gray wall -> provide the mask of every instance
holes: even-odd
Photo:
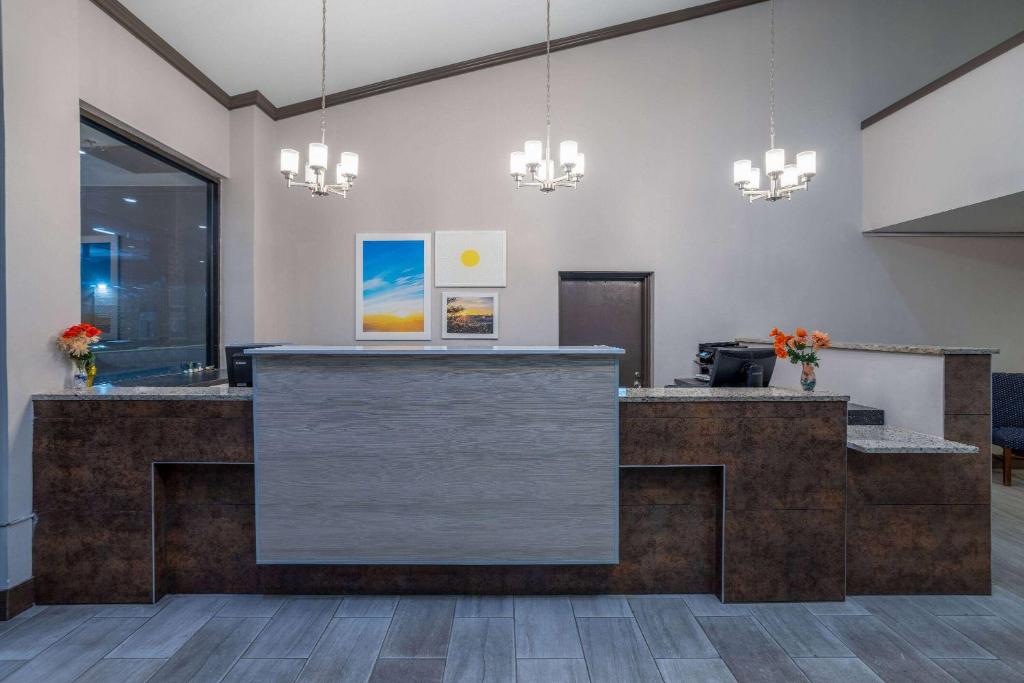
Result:
[[[554,343],[557,339],[557,270],[577,269],[654,270],[654,364],[656,384],[688,372],[697,341],[764,333],[773,326],[806,325],[828,330],[838,339],[1002,346],[996,367],[1024,369],[1024,353],[1019,324],[1024,308],[1024,240],[864,238],[861,234],[861,120],[1024,26],[1024,4],[1014,0],[778,0],[777,142],[791,152],[816,148],[820,172],[810,191],[786,203],[746,205],[730,184],[733,159],[762,156],[767,143],[767,3],[555,54],[553,58],[554,140],[573,137],[587,155],[589,176],[581,189],[547,195],[513,188],[507,173],[508,153],[543,133],[543,60],[533,59],[330,108],[328,136],[332,157],[347,149],[361,154],[361,178],[349,200],[316,200],[283,186],[273,161],[255,171],[271,179],[268,215],[254,226],[264,237],[255,243],[259,294],[254,295],[256,337],[342,344],[353,340],[354,235],[358,232],[496,228],[509,230],[509,286],[501,292],[501,343]],[[318,133],[318,113],[277,122],[269,158],[282,146],[303,149]]]

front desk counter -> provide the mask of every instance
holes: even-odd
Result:
[[[34,499],[39,518],[34,541],[35,592],[39,603],[147,602],[167,593],[714,593],[726,601],[841,600],[844,596],[844,467],[846,447],[846,397],[776,389],[728,390],[704,389],[629,390],[619,401],[619,562],[601,565],[257,565],[255,542],[252,402],[250,390],[213,387],[189,389],[122,389],[37,396],[35,402]]]
[[[209,387],[176,389],[126,388],[38,395],[34,401],[34,505],[39,517],[34,540],[35,595],[38,603],[146,603],[169,593],[401,594],[444,593],[454,594],[713,593],[726,602],[843,600],[849,588],[846,565],[847,396],[776,389],[627,389],[619,399],[619,562],[596,565],[328,565],[256,564],[252,390]],[[856,592],[887,592],[869,578],[889,552],[904,547],[913,561],[913,546],[887,543],[902,520],[867,515],[873,537],[867,539]],[[935,533],[961,534],[960,547],[988,548],[988,537],[962,538],[976,529],[949,526]],[[882,504],[866,511],[875,514],[887,503],[870,490],[880,479],[866,477],[857,496]],[[935,568],[935,572],[977,572],[974,561],[967,566]],[[933,478],[949,475],[935,459]],[[967,581],[945,581],[960,592]]]

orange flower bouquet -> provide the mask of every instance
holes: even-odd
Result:
[[[788,358],[791,364],[802,364],[801,379],[801,385],[805,391],[813,391],[816,384],[815,368],[819,366],[819,351],[830,347],[830,338],[827,333],[816,330],[810,333],[804,327],[797,327],[792,335],[787,334],[774,327],[769,334],[774,340],[775,355],[782,360]]]
[[[84,388],[92,385],[96,372],[95,356],[91,347],[100,340],[101,330],[87,323],[81,323],[67,328],[57,339],[58,348],[71,360],[75,368],[74,377],[75,388]]]

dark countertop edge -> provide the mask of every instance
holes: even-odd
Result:
[[[887,353],[900,353],[924,355],[992,355],[999,354],[1000,350],[996,348],[974,347],[957,347],[933,345],[896,344],[876,343],[842,342],[832,341],[828,350],[848,350]],[[747,337],[736,337],[735,341],[740,343],[766,345],[773,345],[773,340],[769,338]]]

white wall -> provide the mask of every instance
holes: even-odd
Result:
[[[234,173],[222,182],[221,269],[221,286],[222,340],[226,344],[252,341],[256,339],[284,339],[274,336],[272,319],[276,316],[272,307],[276,297],[267,303],[266,289],[274,284],[273,269],[275,265],[272,251],[263,245],[273,227],[270,217],[271,188],[282,178],[278,175],[261,172],[268,166],[272,167],[278,162],[273,121],[255,106],[232,111],[230,117],[230,163]]]
[[[223,107],[129,34],[87,0],[3,0],[2,9],[5,142],[4,299],[5,316],[2,397],[0,413],[0,590],[31,578],[32,449],[30,395],[62,388],[68,379],[68,362],[57,354],[54,341],[61,328],[80,320],[79,266],[79,107],[82,100],[219,174],[229,174],[228,113]]]
[[[860,120],[1006,37],[1024,21],[1024,3],[989,2],[985,13],[964,2],[929,0],[834,2],[782,0],[778,4],[777,142],[792,153],[809,147],[818,150],[819,173],[810,190],[785,203],[746,205],[731,185],[731,161],[762,154],[767,146],[767,3],[553,55],[554,140],[574,137],[588,157],[588,176],[582,187],[545,196],[533,190],[515,191],[507,174],[508,153],[543,133],[543,60],[527,60],[330,108],[328,135],[332,156],[349,149],[361,154],[361,176],[349,199],[314,200],[282,185],[275,162],[256,170],[279,184],[271,190],[274,229],[257,251],[277,266],[258,282],[268,290],[255,312],[269,311],[294,342],[352,343],[354,235],[359,232],[497,228],[509,230],[509,287],[501,292],[501,344],[556,343],[558,270],[654,270],[654,380],[659,385],[690,372],[697,341],[765,334],[772,326],[806,325],[830,331],[835,339],[1002,347],[996,367],[1024,369],[1024,342],[1018,330],[1024,311],[1024,240],[865,239],[862,235]],[[304,148],[318,134],[318,113],[278,121],[276,147]]]
[[[840,349],[830,349],[821,353],[821,365],[816,371],[816,390],[850,395],[852,402],[885,410],[885,424],[935,435],[943,435],[945,431],[944,396],[945,357],[941,355],[875,352]],[[772,386],[799,388],[801,366],[779,359],[773,372]]]
[[[79,92],[82,100],[120,121],[129,125],[181,154],[221,175],[229,175],[229,115],[227,110],[88,0],[76,0],[78,8],[78,47]]]
[[[56,353],[56,333],[79,319],[79,216],[77,23],[78,0],[37,0],[0,3],[2,28],[5,146],[4,284],[6,328],[4,332],[6,378],[0,440],[0,523],[13,525],[0,527],[0,590],[16,585],[31,577],[32,478],[30,394],[63,388],[69,365]]]
[[[1019,46],[863,130],[864,187],[863,222],[864,230],[873,230],[1015,193],[1024,192],[1024,125],[1024,90],[1020,85],[1024,64],[1024,46]]]

